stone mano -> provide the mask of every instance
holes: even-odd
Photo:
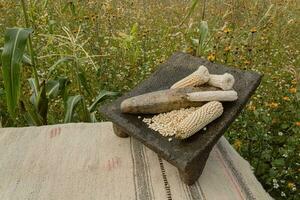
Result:
[[[182,179],[187,184],[192,184],[198,179],[202,172],[209,154],[213,147],[229,126],[239,114],[260,83],[262,76],[255,72],[244,71],[234,68],[224,66],[219,64],[215,64],[203,59],[179,52],[174,54],[164,63],[159,66],[156,72],[152,74],[149,78],[136,87],[131,91],[109,104],[101,107],[100,112],[106,117],[114,123],[115,133],[121,137],[132,136],[154,151],[160,156],[178,168]],[[179,80],[195,71],[201,64],[208,68],[210,74],[220,74],[229,73],[233,75],[235,79],[235,83],[233,88],[238,94],[238,100],[233,102],[223,102],[224,112],[222,116],[208,125],[206,131],[202,130],[198,133],[184,141],[175,139],[169,140],[153,130],[149,129],[146,124],[142,121],[143,117],[149,117],[149,115],[145,115],[140,118],[136,115],[130,114],[124,114],[120,112],[120,104],[124,99],[149,92],[160,90],[167,89]]]

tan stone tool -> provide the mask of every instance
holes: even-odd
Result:
[[[203,105],[203,102],[214,101],[234,101],[238,99],[237,94],[234,90],[228,91],[217,91],[217,89],[213,87],[197,87],[193,88],[184,88],[165,90],[147,93],[142,95],[137,96],[126,99],[121,103],[121,113],[130,113],[153,114],[165,112],[182,108],[193,107],[197,107]]]
[[[219,89],[212,87],[188,87],[186,88],[170,89],[157,91],[144,94],[132,97],[124,100],[121,104],[120,108],[122,113],[131,113],[136,114],[140,113],[147,114],[152,114],[161,113],[188,107],[197,107],[203,105],[203,102],[199,101],[194,101],[188,100],[187,95],[189,93],[207,91],[215,91]]]

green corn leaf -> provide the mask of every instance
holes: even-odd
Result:
[[[95,114],[95,112],[91,113],[90,114],[90,122],[92,123],[96,123],[97,121]]]
[[[70,123],[72,121],[73,113],[75,109],[78,104],[82,99],[82,96],[78,95],[74,96],[72,96],[68,97],[66,104],[65,113],[64,123]]]
[[[180,26],[191,16],[194,11],[200,0],[193,0],[190,8],[187,14],[183,19],[179,26]]]
[[[197,56],[201,55],[203,52],[206,45],[205,45],[207,40],[208,32],[208,25],[206,21],[202,21],[200,22],[199,31],[199,44],[197,50]]]
[[[39,125],[45,124],[43,125],[47,124],[47,120],[48,104],[48,99],[47,95],[46,90],[47,89],[45,81],[43,81],[40,87],[40,91],[38,91],[36,83],[34,79],[35,78],[29,78],[28,81],[32,90],[32,94],[30,98],[30,101],[34,107],[34,110],[28,108],[28,105],[27,108],[27,112],[32,116],[34,115],[32,114],[34,111],[36,116],[40,116],[38,117],[41,118],[42,122],[43,123]],[[30,117],[33,118],[38,118],[36,117]],[[31,114],[29,113],[32,112],[32,113]]]
[[[24,52],[27,42],[27,40],[32,32],[33,31],[29,29],[19,28],[11,28],[6,30],[5,37],[5,42],[2,54],[2,71],[6,96],[6,100],[9,113],[14,118],[16,115],[16,109],[18,105],[20,95],[21,79],[21,69]]]
[[[59,93],[63,99],[64,105],[64,107],[66,107],[67,97],[68,99],[67,92],[67,87],[70,82],[68,78],[66,77],[59,77],[58,80],[60,86],[59,91]]]
[[[92,104],[88,109],[90,112],[94,112],[96,108],[97,104],[105,99],[105,97],[114,96],[118,95],[118,93],[116,92],[112,92],[103,90],[103,91],[100,92]]]
[[[46,93],[49,98],[53,98],[58,96],[60,87],[60,82],[56,80],[51,80],[47,82],[46,87]]]
[[[27,124],[31,126],[38,126],[43,125],[42,118],[36,111],[36,110],[33,105],[26,103],[26,99],[25,101],[21,100],[20,103],[20,109],[21,113],[26,121],[27,121]]]
[[[199,38],[199,42],[201,46],[204,46],[204,44],[207,38],[208,32],[208,26],[207,21],[202,21],[201,20],[199,29],[200,33]]]
[[[25,52],[22,59],[23,64],[25,64],[31,66],[32,64],[31,60],[29,56],[29,54],[28,56]],[[0,50],[1,54],[3,50],[3,47],[1,47]],[[2,63],[2,58],[0,55],[0,63]]]
[[[85,73],[82,71],[78,73],[78,76],[80,83],[87,92],[90,96],[91,94],[91,90],[88,84],[88,81],[87,81]]]
[[[38,97],[38,86],[37,86],[35,81],[34,78],[29,78],[28,80],[30,87],[32,91],[32,94],[30,98],[31,103],[37,108],[38,102],[37,95]]]
[[[46,125],[47,123],[48,104],[48,99],[46,93],[46,84],[44,80],[41,85],[40,90],[38,97],[38,114],[42,117],[43,121],[43,124]]]
[[[57,80],[58,81],[60,86],[59,90],[61,90],[65,87],[70,83],[70,80],[66,77],[58,77]]]
[[[29,56],[29,54],[28,56],[25,52],[22,59],[22,62],[27,65],[32,66],[32,62]]]

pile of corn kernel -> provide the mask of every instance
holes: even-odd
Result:
[[[176,128],[181,121],[186,118],[189,114],[193,113],[196,109],[199,109],[196,107],[193,107],[189,108],[182,108],[179,110],[175,110],[165,113],[161,113],[152,117],[153,118],[144,118],[143,121],[144,122],[148,125],[148,127],[155,131],[157,131],[162,135],[166,137],[169,136],[174,136],[176,132]]]

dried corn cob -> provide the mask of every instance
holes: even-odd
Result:
[[[176,131],[175,137],[179,139],[185,139],[191,136],[203,128],[208,124],[222,115],[223,111],[223,107],[221,103],[217,101],[213,101],[204,105],[195,111],[186,118],[186,119],[179,123],[179,124]]]
[[[188,76],[182,79],[171,86],[171,89],[180,88],[182,88],[192,86],[198,86],[203,84],[209,81],[209,73],[206,67],[202,65],[197,69],[197,70]]]
[[[235,81],[234,77],[230,74],[228,73],[226,73],[222,75],[217,75],[211,74],[208,83],[209,85],[220,88],[223,90],[231,90],[233,86]]]
[[[233,90],[229,90],[231,91],[204,91],[188,93],[187,95],[187,99],[191,101],[203,101],[233,101],[237,100],[238,96],[237,97],[237,92]]]

